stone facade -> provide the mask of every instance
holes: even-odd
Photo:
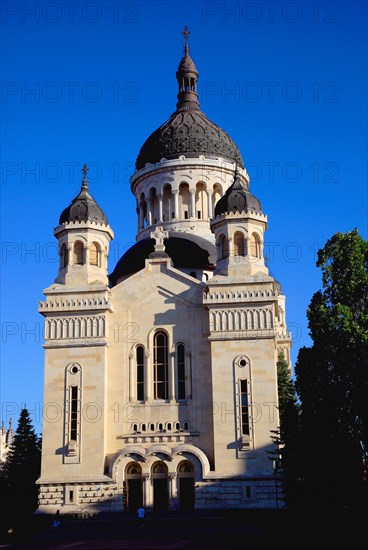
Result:
[[[12,425],[12,419],[10,419],[9,424],[9,429],[6,428],[3,421],[0,431],[1,438],[0,439],[0,463],[5,462],[10,448],[12,444],[14,436],[14,431]]]
[[[279,284],[269,273],[262,254],[267,218],[250,196],[247,170],[239,165],[239,153],[234,144],[226,159],[193,150],[189,156],[187,152],[151,163],[144,158],[150,148],[142,148],[138,167],[131,179],[131,188],[137,200],[137,243],[108,277],[107,260],[112,231],[106,217],[89,193],[85,166],[81,192],[62,215],[54,233],[59,242],[60,268],[54,283],[44,291],[45,299],[38,307],[45,320],[45,344],[44,417],[39,503],[39,512],[83,513],[89,511],[134,509],[140,505],[159,509],[196,508],[266,508],[275,506],[275,479],[269,452],[275,450],[270,433],[278,428],[276,360],[279,348],[284,350],[289,360],[290,339],[285,320],[285,300]],[[179,87],[179,108],[199,109],[194,92],[196,83],[192,60],[190,66],[192,92],[186,105],[184,87]],[[185,78],[185,65],[182,60],[180,78]],[[220,215],[215,212],[221,200],[222,204]],[[183,60],[190,59],[187,47]]]

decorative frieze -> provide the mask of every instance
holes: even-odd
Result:
[[[216,332],[226,332],[256,330],[269,330],[274,328],[274,320],[272,308],[266,307],[264,308],[248,308],[225,310],[211,310],[209,314],[209,320],[210,322],[209,329],[211,333]]]
[[[102,338],[106,336],[106,319],[102,316],[96,316],[94,317],[90,317],[54,318],[45,320],[45,340],[53,340],[89,338]]]

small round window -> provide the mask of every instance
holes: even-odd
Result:
[[[235,361],[235,365],[240,368],[250,367],[250,362],[248,357],[244,356],[238,356]]]

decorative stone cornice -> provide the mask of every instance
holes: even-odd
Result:
[[[192,432],[168,433],[159,434],[157,433],[123,434],[117,437],[118,440],[123,440],[125,444],[136,444],[138,443],[143,444],[147,443],[151,445],[154,443],[161,443],[165,444],[172,443],[182,443],[186,441],[190,441],[193,437],[197,437],[200,435],[199,432],[190,431]]]
[[[110,299],[104,298],[70,298],[58,297],[52,298],[48,297],[45,301],[39,301],[39,306],[38,311],[42,314],[60,312],[70,312],[74,311],[81,312],[104,311],[113,311]]]
[[[218,171],[220,176],[222,171],[232,175],[234,174],[235,164],[228,161],[220,157],[216,158],[207,158],[203,155],[192,158],[182,155],[178,158],[169,160],[164,158],[156,164],[148,164],[143,168],[138,171],[138,169],[131,177],[131,189],[134,194],[136,188],[140,181],[146,177],[152,172],[154,173],[155,177],[159,177],[160,173],[174,170],[176,171],[181,168],[189,167],[191,169],[199,168],[203,170],[207,168],[211,170]],[[248,185],[249,183],[249,176],[245,168],[240,170],[241,171]]]
[[[276,301],[279,295],[279,291],[256,289],[254,290],[246,290],[226,291],[222,290],[214,291],[210,291],[203,293],[203,304],[220,304],[252,302]]]
[[[226,212],[219,215],[211,219],[210,224],[212,225],[217,224],[222,221],[237,220],[240,218],[249,217],[256,218],[263,222],[267,222],[268,219],[266,214],[261,213],[251,210],[243,211],[231,212]]]
[[[54,230],[54,236],[58,235],[61,231],[70,230],[91,229],[101,231],[108,233],[112,240],[114,237],[114,232],[110,226],[103,223],[89,220],[85,221],[81,221],[65,222],[58,226]]]

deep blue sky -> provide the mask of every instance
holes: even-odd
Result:
[[[191,32],[190,50],[199,72],[200,105],[207,116],[230,134],[239,147],[251,177],[251,190],[260,200],[270,222],[266,238],[271,272],[281,283],[287,298],[287,320],[293,335],[292,361],[294,365],[300,346],[309,344],[306,311],[312,295],[321,286],[321,273],[315,266],[316,251],[337,231],[347,232],[355,227],[367,239],[367,1],[230,2],[105,1],[45,2],[2,2],[1,203],[2,210],[1,307],[2,348],[1,363],[1,418],[7,422],[10,416],[17,419],[23,402],[32,412],[34,424],[40,432],[43,401],[43,378],[42,317],[37,311],[38,301],[57,275],[56,240],[52,235],[60,214],[80,189],[82,163],[90,163],[90,186],[93,196],[104,210],[115,233],[109,261],[110,273],[123,251],[135,241],[136,225],[135,201],[128,184],[135,160],[143,141],[175,110],[177,87],[175,73],[183,51],[182,28],[187,24]]]

